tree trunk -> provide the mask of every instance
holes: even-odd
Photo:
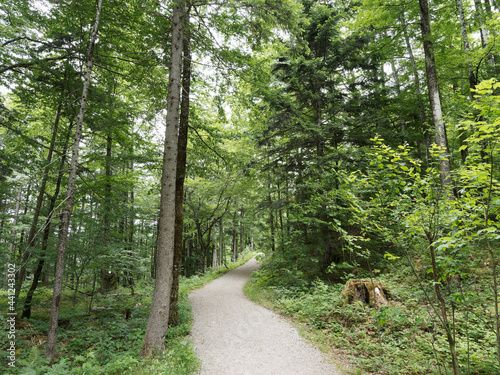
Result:
[[[491,65],[492,65],[493,69],[493,76],[498,76],[499,74],[498,69],[499,61],[498,55],[494,54],[489,56],[488,55],[488,60]],[[485,7],[485,12],[487,17],[491,20],[493,19],[493,14],[492,7],[490,1],[491,0],[486,0],[484,1]],[[493,36],[493,40],[497,39],[496,38],[496,34],[495,30],[490,30],[490,31]],[[491,2],[494,4],[497,9],[498,9],[498,3],[497,5],[495,1]]]
[[[245,232],[243,220],[244,214],[244,208],[241,208],[240,210],[239,231],[240,242],[239,251],[241,253],[243,253],[244,249],[245,242],[244,240]]]
[[[272,203],[271,186],[270,175],[268,178],[268,197],[269,217],[269,223],[271,239],[271,249],[273,253],[274,253],[276,249],[275,240],[274,216],[273,211]]]
[[[444,154],[439,156],[439,167],[441,179],[441,184],[448,198],[452,198],[452,194],[451,190],[452,184],[450,173],[450,164],[448,156],[448,152],[447,137],[445,125],[443,118],[440,97],[432,40],[431,39],[431,29],[430,25],[428,4],[427,0],[419,0],[420,9],[421,27],[424,49],[427,80],[428,92],[435,131],[435,141],[440,150]]]
[[[212,260],[212,271],[215,271],[217,268],[217,262],[218,258],[217,253],[218,255],[218,244],[214,237],[213,241],[213,245]],[[215,235],[214,236],[215,238]]]
[[[96,15],[89,46],[87,53],[86,71],[82,93],[79,113],[77,119],[72,156],[70,164],[66,204],[62,212],[57,253],[53,292],[49,325],[46,347],[45,356],[53,363],[55,355],[59,314],[62,292],[65,257],[69,232],[70,220],[74,204],[76,176],[80,142],[82,133],[84,116],[93,65],[93,59],[94,47],[97,36],[102,4],[102,0],[98,0]]]
[[[237,261],[238,257],[238,237],[237,222],[236,217],[237,219],[237,212],[235,211],[233,219],[233,260],[236,261]]]
[[[172,36],[167,108],[165,140],[161,186],[161,202],[159,220],[158,247],[155,287],[143,345],[140,354],[142,358],[147,358],[156,353],[162,353],[165,349],[165,339],[168,328],[170,305],[170,299],[173,277],[174,247],[175,228],[176,180],[178,149],[179,112],[181,79],[183,39],[185,16],[185,0],[177,0],[174,4],[172,19]]]
[[[464,12],[462,0],[457,0],[457,8],[460,20],[463,44],[465,52],[467,56],[467,66],[469,85],[469,89],[471,100],[474,100],[474,90],[476,86],[476,77],[473,71],[469,60],[470,56],[470,47],[467,28]],[[465,163],[466,159],[468,155],[468,147],[463,147],[465,148],[461,148],[461,155],[462,163]],[[467,146],[466,139],[467,138],[465,132],[461,132],[459,138],[462,146]]]
[[[476,84],[476,78],[469,61],[470,47],[467,28],[464,11],[463,6],[463,0],[457,0],[457,8],[459,15],[460,23],[461,27],[462,39],[464,50],[467,56],[467,66],[469,83],[471,92],[475,88]]]
[[[178,325],[179,318],[178,305],[179,281],[182,261],[183,239],[183,210],[184,186],[186,167],[189,118],[191,71],[191,60],[190,37],[189,31],[187,28],[183,40],[183,62],[182,85],[182,95],[178,145],[176,179],[175,225],[175,235],[174,244],[175,248],[174,259],[173,280],[170,301],[169,325],[174,326]],[[189,15],[186,15],[187,25],[189,22]]]
[[[219,259],[218,264],[220,267],[223,263],[223,249],[224,245],[223,230],[223,225],[222,218],[219,224]]]
[[[104,247],[106,252],[109,251],[109,247],[111,243],[111,219],[110,219],[112,208],[111,198],[112,194],[112,174],[113,174],[111,165],[112,163],[112,146],[113,142],[111,133],[111,129],[106,137],[105,175],[105,179],[104,192],[105,190],[103,219],[104,229]],[[106,260],[100,273],[101,273],[101,291],[105,293],[118,288],[117,275],[115,271],[109,269],[109,262]],[[104,258],[109,260],[109,257]]]
[[[406,46],[412,68],[413,75],[418,108],[420,121],[422,126],[425,145],[426,150],[426,156],[427,164],[429,163],[431,158],[430,153],[430,148],[431,144],[430,137],[430,130],[428,125],[425,111],[424,106],[422,102],[422,98],[421,85],[419,73],[407,29],[407,25],[404,12],[401,17],[401,18]]]
[[[476,18],[479,19],[480,32],[481,40],[481,45],[484,49],[487,45],[488,33],[486,28],[485,27],[485,19],[483,10],[482,5],[480,0],[474,0],[475,7],[476,13]]]
[[[128,236],[127,240],[128,244],[126,251],[131,258],[134,256],[134,246],[135,224],[135,219],[134,202],[135,196],[133,186],[129,196],[131,201],[129,202],[131,209],[130,216],[128,222],[128,227],[127,232]],[[132,264],[127,273],[127,286],[130,287],[132,295],[134,295],[134,270]],[[134,169],[133,160],[130,167],[130,170],[132,173]]]

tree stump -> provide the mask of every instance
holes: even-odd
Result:
[[[361,301],[373,307],[377,305],[388,305],[388,301],[385,294],[381,281],[361,280],[354,279],[347,282],[341,294],[341,296],[345,299],[348,304],[357,301]]]

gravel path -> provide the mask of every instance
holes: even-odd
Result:
[[[196,354],[202,361],[201,375],[340,375],[333,365],[327,364],[322,354],[303,339],[292,326],[272,312],[246,299],[242,291],[243,286],[251,272],[259,268],[259,263],[254,258],[244,265],[230,272],[201,289],[190,294],[194,319],[191,334]]]

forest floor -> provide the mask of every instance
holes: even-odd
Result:
[[[276,314],[248,300],[244,295],[242,288],[252,272],[259,268],[259,264],[254,258],[247,263],[189,295],[190,302],[192,306],[193,322],[191,335],[195,352],[202,363],[201,375],[289,375],[293,374],[308,375],[341,375],[334,365],[329,363],[322,353],[300,337],[296,329]]]

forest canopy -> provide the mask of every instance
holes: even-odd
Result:
[[[64,337],[64,320],[95,319],[95,308],[126,294],[131,301],[124,318],[137,311],[133,343],[127,350],[135,361],[165,350],[169,335],[184,317],[179,282],[238,260],[246,250],[262,252],[263,264],[255,283],[273,291],[285,314],[299,314],[285,298],[304,300],[320,290],[330,295],[348,280],[381,278],[388,284],[404,285],[415,294],[394,288],[390,307],[375,309],[374,338],[393,323],[414,319],[397,345],[418,357],[412,365],[414,373],[440,373],[441,368],[458,373],[489,374],[500,372],[500,331],[498,269],[500,230],[500,46],[499,3],[494,0],[387,1],[359,0],[242,0],[100,1],[4,0],[0,6],[0,252],[3,263],[0,321],[7,322],[9,312],[16,315],[16,325],[27,330],[17,342],[18,369],[36,363],[33,350],[45,351],[47,367],[67,360],[67,369],[80,369],[88,358],[77,360],[69,345],[58,345],[57,330]],[[333,302],[328,300],[329,310],[318,314],[316,324],[333,336]],[[419,310],[419,319],[395,314],[405,307]],[[171,297],[171,305],[164,310],[154,301]],[[147,294],[151,308],[134,297]],[[0,346],[8,351],[9,339],[2,337]],[[367,345],[367,358],[379,352]],[[359,365],[375,372],[372,361]],[[91,363],[97,368],[107,361],[101,358]],[[91,344],[82,339],[81,345],[90,353]],[[8,369],[10,361],[3,357],[0,365]]]

